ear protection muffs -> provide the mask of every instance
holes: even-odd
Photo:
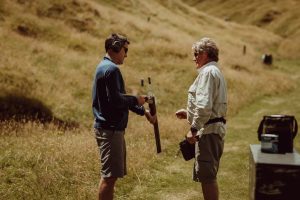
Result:
[[[120,52],[120,51],[122,47],[122,42],[119,40],[117,39],[113,41],[111,48],[113,51],[117,53]]]
[[[113,33],[112,36],[113,40],[111,45],[111,49],[115,52],[117,53],[120,52],[120,51],[122,48],[124,44],[124,43],[118,36],[118,35]]]

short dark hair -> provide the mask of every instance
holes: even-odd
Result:
[[[112,33],[105,41],[105,48],[106,52],[110,49],[111,49],[116,52],[119,52],[123,46],[127,43],[127,44],[131,44],[130,43],[126,36],[125,36],[121,34],[116,33]]]

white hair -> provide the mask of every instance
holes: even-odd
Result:
[[[219,50],[216,44],[211,38],[205,37],[196,42],[192,45],[192,50],[196,53],[206,52],[207,53],[209,58],[213,61],[215,61],[217,62],[219,58],[218,59]]]

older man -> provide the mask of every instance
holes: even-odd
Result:
[[[225,80],[218,66],[218,57],[219,51],[215,42],[209,38],[202,38],[202,39],[194,43],[192,47],[194,58],[198,75],[194,82],[190,87],[188,91],[188,97],[187,110],[181,109],[176,112],[176,116],[180,119],[187,119],[191,127],[187,135],[187,140],[191,143],[195,143],[195,161],[193,175],[193,180],[201,183],[203,195],[205,200],[218,200],[219,194],[217,180],[217,175],[220,159],[223,152],[224,144],[224,138],[226,131],[225,120],[227,109],[227,92]]]

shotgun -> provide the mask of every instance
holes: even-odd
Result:
[[[151,79],[152,78],[148,77],[149,90],[147,95],[148,97],[147,104],[148,102],[150,113],[152,116],[156,114],[156,109],[155,98],[152,92],[151,91],[150,86],[151,88]],[[157,153],[160,153],[161,151],[160,135],[159,132],[158,120],[156,117],[156,122],[153,124],[155,137]],[[144,86],[144,82],[145,81],[141,80],[141,85]]]

